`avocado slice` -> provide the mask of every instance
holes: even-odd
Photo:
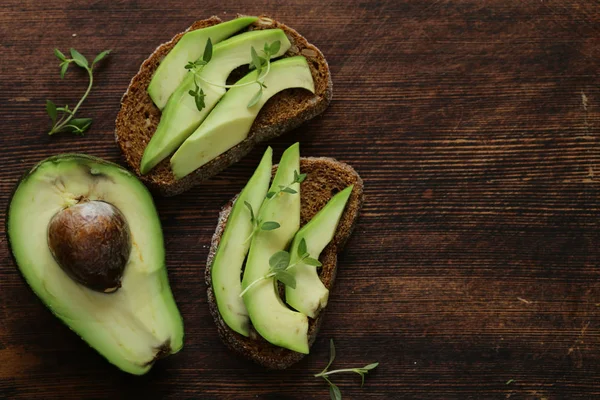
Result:
[[[272,278],[267,278],[257,283],[244,294],[244,301],[253,326],[260,335],[272,344],[298,352],[308,354],[309,350],[307,333],[308,327],[308,319],[305,315],[290,309],[285,305],[279,296],[277,288],[277,282]],[[280,224],[279,229],[268,231],[258,231],[253,237],[247,260],[242,282],[242,288],[246,288],[255,281],[265,276],[269,271],[269,259],[274,253],[286,249],[299,228],[300,218],[300,188],[298,182],[290,187],[298,193],[293,194],[284,192],[264,201],[259,212],[259,219],[263,221],[274,221]],[[294,171],[299,172],[299,144],[297,143],[286,150],[282,156],[272,184],[269,191],[278,191],[279,185],[288,186],[294,179]]]
[[[337,194],[304,226],[297,233],[290,248],[290,265],[296,263],[300,257],[298,253],[299,244],[304,238],[307,248],[310,258],[317,259],[324,248],[332,239],[335,233],[340,219],[353,188],[352,185]],[[316,267],[303,263],[299,263],[288,270],[296,278],[296,287],[285,286],[286,301],[289,305],[298,311],[312,318],[316,317],[319,311],[327,305],[329,292],[319,278]]]
[[[147,90],[151,98],[157,107],[162,110],[165,106],[169,98],[178,86],[183,80],[186,74],[185,65],[190,61],[194,61],[201,57],[209,37],[213,45],[229,37],[240,30],[258,20],[258,17],[241,17],[229,21],[220,23],[206,28],[195,30],[185,33],[177,43],[165,57],[156,70]]]
[[[267,88],[263,90],[263,94],[259,101],[249,108],[247,106],[256,93],[258,85],[251,84],[230,89],[194,133],[187,138],[171,159],[171,167],[176,179],[180,179],[207,163],[244,140],[247,136],[254,121],[263,105],[275,94],[285,89],[292,88],[304,88],[314,93],[314,84],[310,69],[305,58],[301,56],[287,58],[271,63],[270,70],[264,81]],[[240,85],[250,83],[256,80],[257,71],[252,71],[236,83]]]
[[[249,336],[249,319],[247,310],[240,295],[242,291],[241,280],[242,267],[251,243],[248,239],[254,229],[251,219],[252,215],[247,207],[246,202],[252,207],[253,212],[258,212],[265,198],[271,177],[272,157],[272,149],[270,146],[265,153],[258,167],[236,200],[227,221],[226,227],[213,260],[211,270],[212,285],[220,315],[229,327],[244,336]]]
[[[195,103],[194,97],[189,95],[189,91],[195,88],[194,74],[188,73],[169,99],[162,113],[161,119],[152,137],[145,150],[141,161],[140,170],[142,174],[147,173],[161,161],[173,153],[202,122],[225,93],[227,89],[215,85],[225,86],[228,77],[233,70],[242,65],[251,63],[251,48],[262,49],[266,43],[270,44],[276,41],[281,43],[279,51],[272,56],[278,57],[284,54],[291,45],[285,33],[280,29],[270,29],[242,33],[220,43],[214,46],[211,61],[205,65],[196,80],[205,94],[204,100],[205,106],[200,112]],[[207,84],[205,80],[216,85]],[[183,66],[181,70],[185,73]]]
[[[33,168],[19,183],[9,206],[7,224],[8,237],[17,266],[31,288],[52,312],[109,361],[124,371],[138,375],[146,373],[157,359],[180,351],[183,343],[183,323],[169,287],[160,221],[149,192],[135,176],[119,166],[94,157],[74,154],[65,154],[46,159]],[[125,256],[123,268],[109,269],[117,265]]]

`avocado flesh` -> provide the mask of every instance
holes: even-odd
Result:
[[[167,103],[168,99],[185,77],[187,71],[184,67],[190,61],[194,61],[202,56],[207,42],[210,37],[212,44],[220,42],[259,19],[256,17],[241,17],[235,19],[205,28],[191,31],[184,34],[174,47],[172,48],[161,62],[154,74],[147,90],[151,98],[157,107],[162,110]]]
[[[280,298],[276,287],[277,283],[272,277],[257,283],[244,294],[244,301],[254,328],[261,336],[272,344],[305,354],[309,352],[307,332],[308,328],[308,318],[304,315],[288,308]],[[272,198],[264,201],[259,213],[259,219],[263,221],[275,221],[280,224],[280,228],[269,231],[260,231],[256,233],[252,240],[241,285],[244,289],[257,279],[266,275],[269,271],[269,259],[274,253],[286,249],[299,227],[300,219],[300,186],[296,183],[290,187],[298,192],[297,194],[281,193]],[[294,179],[294,170],[299,171],[299,145],[295,144],[285,151],[281,159],[272,184],[269,190],[274,191],[279,189],[279,185],[288,186]]]
[[[260,51],[266,43],[270,44],[279,40],[281,44],[279,51],[273,57],[278,57],[284,54],[291,45],[285,33],[280,29],[269,29],[242,33],[220,43],[214,46],[211,61],[205,65],[196,80],[205,95],[204,99],[205,107],[199,111],[189,91],[195,89],[194,77],[192,73],[188,73],[169,99],[162,113],[161,119],[154,134],[144,151],[140,168],[142,174],[147,173],[161,161],[173,153],[198,127],[225,93],[227,89],[201,81],[203,80],[219,85],[225,85],[228,77],[232,71],[238,67],[251,62],[251,46]]]
[[[310,69],[305,58],[301,56],[296,56],[282,59],[271,64],[269,73],[266,77],[264,82],[267,88],[263,90],[263,95],[257,103],[250,108],[246,107],[257,91],[259,85],[253,84],[230,89],[194,133],[187,138],[171,159],[171,167],[176,179],[180,179],[202,166],[241,142],[247,137],[252,125],[260,110],[271,97],[280,91],[291,88],[304,88],[314,93],[314,84]],[[235,84],[242,84],[255,81],[257,72],[253,71]]]
[[[127,171],[116,165],[93,157],[78,155],[62,155],[47,159],[36,166],[20,183],[9,206],[7,228],[13,254],[19,269],[32,289],[50,310],[110,362],[124,371],[138,375],[147,372],[156,358],[178,352],[183,345],[183,323],[168,284],[161,226],[151,196],[143,184]],[[110,294],[96,292],[77,283],[64,272],[53,258],[47,243],[47,230],[50,219],[63,208],[76,204],[82,198],[108,202],[120,210],[129,223],[132,247],[119,290]]]
[[[299,244],[304,238],[310,258],[318,259],[320,254],[327,244],[332,240],[348,199],[354,186],[350,186],[334,196],[296,235],[290,247],[290,264],[295,264],[299,260],[298,249]],[[303,263],[299,263],[288,270],[296,278],[296,289],[285,286],[286,301],[289,305],[298,311],[312,318],[316,317],[319,311],[327,305],[329,291],[322,283],[317,272],[317,267]]]
[[[269,146],[255,172],[236,200],[228,217],[226,227],[221,239],[211,267],[212,285],[220,315],[229,327],[244,336],[249,336],[249,315],[243,300],[239,295],[242,291],[240,275],[241,277],[242,267],[251,243],[248,239],[253,229],[250,212],[244,202],[248,202],[252,207],[253,211],[257,213],[266,195],[271,176],[272,158],[272,150]]]

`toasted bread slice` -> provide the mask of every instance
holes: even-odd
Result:
[[[337,270],[337,255],[343,248],[354,228],[363,202],[363,181],[353,168],[348,165],[329,158],[301,158],[300,164],[301,172],[307,174],[307,178],[301,185],[301,227],[311,220],[327,203],[333,195],[350,185],[354,187],[341,218],[332,241],[326,246],[319,258],[322,264],[319,274],[321,280],[328,290],[332,288]],[[250,337],[243,336],[229,328],[220,315],[212,287],[211,270],[212,262],[222,236],[235,199],[232,199],[222,210],[219,216],[218,224],[212,240],[205,273],[210,311],[215,321],[221,339],[231,350],[268,368],[275,369],[285,369],[301,359],[305,355],[293,351],[272,345],[257,334],[252,328]],[[316,319],[309,319],[309,347],[313,344],[323,318],[323,309]],[[283,296],[283,289],[279,292]],[[277,166],[273,166],[274,172]]]
[[[213,176],[241,159],[258,143],[273,138],[291,130],[321,113],[327,108],[332,96],[332,83],[329,67],[322,53],[297,32],[283,24],[262,15],[258,21],[249,26],[248,30],[268,29],[279,28],[285,31],[292,45],[283,57],[302,55],[307,58],[315,86],[315,94],[299,89],[284,90],[269,100],[261,110],[253,124],[248,137],[240,143],[182,179],[176,180],[170,168],[169,158],[165,159],[146,175],[141,175],[139,168],[143,153],[160,120],[161,112],[154,104],[147,92],[148,86],[160,62],[186,32],[175,35],[170,41],[159,46],[142,64],[139,71],[133,78],[121,101],[121,108],[116,120],[115,137],[124,157],[130,168],[152,190],[166,196],[176,195]],[[218,24],[222,21],[218,17],[214,16],[208,19],[195,22],[187,31],[194,30]]]

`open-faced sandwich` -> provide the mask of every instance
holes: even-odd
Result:
[[[116,140],[129,166],[149,187],[165,195],[175,195],[214,175],[243,157],[258,143],[282,134],[323,112],[329,103],[332,95],[332,85],[329,68],[323,54],[296,31],[270,18],[241,16],[225,23],[215,17],[195,22],[186,32],[177,34],[172,40],[158,47],[143,64],[132,80],[121,102],[121,108],[116,121]]]
[[[336,274],[337,256],[354,228],[363,199],[363,182],[352,167],[329,158],[300,158],[299,145],[295,144],[285,151],[278,166],[272,167],[272,149],[267,150],[254,174],[239,195],[223,208],[212,242],[206,269],[209,305],[221,338],[229,348],[266,367],[280,369],[286,368],[307,354],[316,337]]]

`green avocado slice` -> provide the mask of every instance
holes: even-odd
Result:
[[[157,359],[179,351],[183,344],[183,323],[170,289],[167,274],[161,226],[151,195],[143,184],[132,174],[119,166],[94,157],[74,154],[65,154],[44,160],[31,170],[20,182],[13,196],[8,210],[7,231],[12,251],[18,267],[28,284],[48,308],[92,347],[112,363],[124,371],[139,375],[146,373]],[[94,291],[71,279],[54,259],[48,243],[49,223],[56,214],[69,207],[87,202],[98,201],[111,204],[120,211],[129,225],[131,249],[123,274],[120,288],[111,294]]]
[[[205,28],[186,32],[173,48],[164,58],[155,72],[149,85],[147,90],[151,98],[157,107],[162,110],[165,106],[169,98],[178,86],[183,80],[186,74],[185,65],[190,61],[194,61],[201,57],[209,37],[213,45],[229,37],[240,30],[258,20],[258,17],[241,17],[235,19]]]
[[[211,61],[202,69],[195,82],[201,87],[205,95],[204,100],[205,107],[199,112],[194,97],[188,93],[196,88],[193,73],[188,73],[170,97],[162,113],[161,119],[152,138],[145,149],[141,162],[140,169],[142,174],[147,173],[161,161],[173,153],[198,127],[225,93],[226,89],[222,87],[230,74],[237,67],[251,63],[251,48],[263,49],[264,45],[279,41],[281,45],[277,53],[272,56],[277,57],[283,55],[292,45],[282,29],[271,29],[246,32],[214,45]],[[182,66],[181,71],[187,71]]]
[[[308,354],[309,350],[307,333],[308,327],[308,319],[305,315],[288,308],[280,298],[276,287],[277,283],[273,278],[268,278],[257,283],[244,294],[244,301],[253,326],[260,335],[272,344],[298,352]],[[269,272],[269,260],[272,255],[279,251],[285,250],[299,228],[300,218],[300,185],[296,183],[289,187],[298,193],[293,194],[284,192],[264,201],[259,213],[259,219],[263,221],[274,221],[280,224],[280,228],[269,231],[259,231],[253,237],[248,256],[242,282],[242,288],[246,289],[250,284],[263,277]],[[294,181],[294,171],[299,172],[299,144],[296,143],[285,151],[281,160],[269,191],[277,191],[281,185],[286,186]]]
[[[272,150],[270,146],[265,153],[258,167],[236,200],[226,223],[226,227],[213,260],[211,269],[212,285],[220,315],[229,327],[244,336],[249,336],[249,319],[248,312],[240,295],[242,291],[241,280],[242,267],[252,241],[248,240],[253,230],[253,225],[251,221],[252,214],[245,204],[247,202],[252,207],[253,213],[259,210],[267,193],[271,176],[272,158]]]
[[[310,69],[305,58],[300,56],[285,58],[270,64],[270,71],[263,82],[267,88],[263,90],[262,98],[250,108],[246,107],[259,89],[257,84],[251,84],[230,89],[194,133],[188,137],[171,158],[171,167],[176,179],[180,179],[197,169],[246,139],[253,123],[264,104],[274,95],[283,90],[291,88],[304,88],[314,93],[314,83]],[[252,71],[235,84],[245,84],[255,82],[258,72]]]
[[[307,248],[307,252],[311,258],[318,259],[321,252],[332,239],[335,233],[340,219],[353,188],[352,185],[337,194],[304,226],[297,233],[290,248],[290,265],[296,263],[300,257],[298,249],[300,243],[304,238]],[[286,301],[289,305],[298,311],[312,318],[316,317],[319,311],[327,305],[329,292],[320,279],[315,266],[299,263],[288,270],[295,277],[296,285],[295,289],[289,286],[285,286]]]

